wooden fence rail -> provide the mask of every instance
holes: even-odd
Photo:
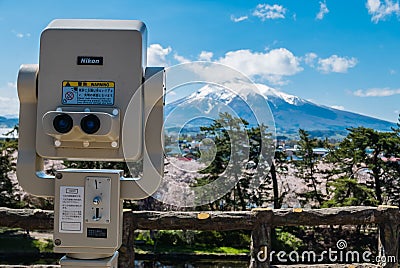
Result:
[[[124,211],[123,245],[120,250],[120,268],[129,267],[134,267],[134,230],[216,230],[220,231],[237,230],[252,230],[250,260],[250,268],[269,267],[268,261],[263,262],[257,261],[257,255],[262,247],[267,246],[270,250],[270,231],[272,227],[281,226],[307,226],[330,225],[354,225],[377,224],[379,228],[379,240],[378,251],[387,256],[398,256],[399,244],[399,233],[400,215],[398,207],[386,206],[378,207],[350,207],[315,209],[255,209],[251,211],[233,212],[186,212],[170,211],[166,212],[150,211]],[[28,230],[53,230],[53,212],[41,210],[0,208],[0,226],[15,228],[16,227]],[[384,267],[391,268],[398,267],[397,261],[389,263]]]

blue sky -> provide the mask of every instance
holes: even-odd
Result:
[[[255,81],[320,104],[356,112],[395,122],[400,112],[400,7],[398,2],[391,0],[336,0],[316,1],[312,0],[218,1],[75,1],[52,1],[48,0],[32,1],[0,0],[0,34],[1,38],[0,93],[0,115],[18,114],[18,104],[15,83],[19,66],[24,63],[38,63],[40,33],[51,20],[58,18],[137,19],[145,22],[148,28],[149,66],[162,65],[170,66],[182,62],[197,60],[208,60],[226,64],[243,72]]]

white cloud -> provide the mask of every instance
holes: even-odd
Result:
[[[352,58],[344,57],[340,57],[336,55],[333,55],[328,58],[323,59],[321,58],[318,59],[318,65],[317,69],[324,73],[329,73],[333,72],[340,73],[345,73],[347,72],[349,68],[354,68],[357,64],[357,59],[353,57]]]
[[[394,14],[399,17],[400,13],[400,7],[398,2],[395,2],[391,0],[383,0],[385,1],[377,0],[367,0],[366,7],[368,11],[368,12],[371,16],[371,21],[375,23],[377,23],[382,20],[391,15]]]
[[[353,92],[354,95],[360,97],[386,97],[400,94],[400,89],[381,88],[374,88],[365,90],[360,89]]]
[[[320,9],[316,16],[316,19],[321,20],[324,18],[325,14],[329,13],[329,9],[327,7],[326,1],[322,2],[320,2]]]
[[[283,19],[285,18],[286,8],[285,8],[281,5],[273,4],[275,5],[263,4],[258,4],[252,15],[258,17],[263,21],[267,20],[268,19]]]
[[[17,115],[19,112],[19,102],[18,98],[13,97],[4,97],[0,96],[0,115]]]
[[[17,95],[16,82],[10,82],[12,81],[8,82],[4,85],[0,86],[0,115],[4,116],[5,115],[10,115],[14,116],[19,114],[19,101]]]
[[[379,8],[381,4],[380,0],[367,0],[366,6],[369,12],[370,13],[374,13],[378,12]]]
[[[18,38],[24,38],[29,37],[32,35],[29,33],[24,33],[18,32],[14,30],[10,31]]]
[[[331,108],[339,110],[345,110],[345,107],[340,105],[334,105],[332,106],[331,107]]]
[[[8,82],[7,85],[8,88],[16,89],[17,87],[17,86],[16,82]]]
[[[264,53],[257,52],[253,52],[249,50],[240,50],[227,52],[224,56],[218,59],[217,63],[225,64],[242,72],[252,78],[260,78],[268,81],[274,84],[280,84],[284,83],[283,78],[285,76],[290,76],[302,71],[303,69],[300,65],[300,59],[294,56],[292,52],[284,48],[279,48],[268,51]]]
[[[248,19],[248,16],[246,15],[238,17],[236,17],[233,15],[230,16],[231,21],[236,22],[240,22]]]
[[[304,58],[305,63],[310,66],[313,67],[315,66],[315,62],[318,57],[319,56],[315,53],[311,52],[312,53],[307,53]]]
[[[178,61],[180,63],[186,63],[190,62],[190,60],[176,53],[174,55],[174,59]]]
[[[351,58],[347,57],[340,57],[336,55],[333,55],[327,58],[320,58],[315,52],[310,52],[305,55],[303,59],[305,63],[311,67],[316,68],[323,73],[329,73],[333,72],[340,73],[347,73],[348,69],[356,66],[358,62],[356,58],[352,57]]]
[[[203,51],[199,54],[198,58],[199,60],[204,61],[211,61],[212,56],[213,58],[213,53],[208,51]]]
[[[232,77],[238,80],[241,72],[244,76],[242,78],[246,77],[245,81],[249,79],[264,83],[268,83],[272,85],[281,85],[288,84],[287,77],[294,75],[302,71],[301,63],[301,59],[297,57],[290,51],[284,48],[281,48],[263,52],[254,52],[250,50],[242,50],[230,51],[217,59],[205,62],[194,62],[190,65],[178,65],[177,68],[182,68],[182,70],[190,70],[190,75],[185,73],[186,76],[192,76],[193,81],[203,81],[203,79],[209,79],[206,81],[217,81],[222,84],[228,82],[232,82]],[[191,61],[177,54],[173,56],[179,61],[183,63]],[[170,73],[169,78],[170,81],[176,79],[178,80],[182,78],[172,78]]]
[[[148,65],[151,66],[167,66],[166,56],[172,51],[171,47],[164,48],[159,44],[151,44],[148,48],[147,53],[147,57]]]

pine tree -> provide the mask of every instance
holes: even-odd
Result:
[[[275,143],[270,132],[269,131],[267,126],[262,124],[248,130],[248,134],[250,142],[250,154],[245,173],[247,178],[241,181],[250,185],[246,188],[254,189],[250,195],[250,203],[258,207],[264,206],[272,201],[275,207],[279,207],[279,194],[277,176],[277,172],[273,158],[275,151]],[[272,196],[270,195],[272,190]]]
[[[368,188],[372,189],[378,205],[390,201],[399,203],[400,199],[400,187],[398,179],[400,174],[399,166],[398,162],[391,162],[389,158],[399,155],[399,142],[400,144],[399,136],[394,132],[381,132],[368,128],[359,127],[349,129],[349,133],[345,139],[340,143],[338,149],[330,154],[329,159],[335,166],[332,172],[332,176],[339,178],[357,179],[362,177],[363,181],[358,183],[365,183]]]
[[[303,193],[297,194],[304,199],[301,200],[303,204],[316,202],[316,205],[320,207],[323,203],[325,197],[320,188],[321,182],[317,175],[321,173],[318,167],[318,157],[314,155],[313,149],[317,147],[318,143],[318,140],[314,138],[311,138],[309,133],[303,129],[299,129],[300,142],[298,142],[299,148],[297,155],[300,159],[293,162],[296,167],[296,176],[304,181],[309,190]]]
[[[0,206],[8,207],[13,208],[18,208],[22,206],[21,197],[18,192],[16,188],[16,184],[11,180],[10,175],[15,172],[16,168],[15,161],[15,156],[14,156],[18,146],[17,140],[15,139],[6,138],[5,140],[0,141],[0,197]],[[12,131],[5,135],[11,135],[19,130],[17,125]]]
[[[324,202],[322,207],[327,207],[350,206],[375,206],[379,204],[375,198],[373,189],[371,189],[364,183],[359,183],[356,178],[341,177],[327,184],[332,188],[332,192],[333,194],[331,199]]]
[[[248,205],[262,206],[267,200],[266,193],[269,189],[260,187],[256,189],[260,184],[265,186],[270,184],[270,178],[267,176],[271,166],[271,154],[274,150],[274,145],[267,127],[262,125],[250,128],[248,122],[240,118],[236,118],[227,113],[221,113],[219,118],[215,120],[210,126],[201,128],[205,136],[213,137],[214,147],[209,154],[206,153],[205,158],[209,160],[209,155],[214,155],[212,162],[200,173],[208,174],[202,178],[197,180],[196,186],[202,186],[210,183],[222,176],[225,185],[214,185],[223,188],[214,190],[220,191],[228,185],[232,185],[233,189],[222,197],[225,204],[225,209],[235,209],[245,210]],[[219,208],[219,201],[210,204],[210,209],[214,210]]]
[[[208,175],[198,180],[196,186],[201,186],[212,182],[221,176],[224,177],[225,185],[219,185],[222,187],[232,184],[234,185],[233,196],[228,194],[224,197],[226,204],[232,206],[235,210],[238,203],[242,210],[246,210],[245,190],[241,188],[246,186],[240,181],[245,163],[242,161],[245,157],[246,152],[243,149],[245,144],[248,143],[246,128],[248,126],[248,122],[239,118],[234,118],[230,113],[220,113],[219,118],[214,120],[213,124],[207,127],[201,127],[201,131],[205,132],[209,136],[214,136],[214,140],[216,151],[215,157],[208,167],[200,172]],[[219,206],[218,204],[210,204],[212,210]]]
[[[400,114],[397,125],[397,128],[393,128],[393,134],[390,139],[391,141],[392,149],[389,155],[387,156],[392,157],[386,163],[388,168],[387,173],[387,178],[386,182],[384,186],[387,192],[387,194],[392,201],[388,203],[392,203],[400,207],[400,148]]]
[[[288,172],[289,168],[288,167],[289,163],[286,158],[286,152],[277,151],[276,150],[274,159],[271,165],[270,173],[269,175],[271,179],[273,194],[273,205],[275,209],[281,208],[284,199],[288,192],[284,190],[280,190],[279,187],[278,178],[284,176],[289,173]],[[280,185],[283,186],[283,184]]]

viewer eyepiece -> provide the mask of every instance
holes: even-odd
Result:
[[[67,114],[59,114],[53,119],[53,123],[54,129],[58,132],[63,134],[67,133],[72,129],[73,125],[73,119]]]
[[[100,128],[100,120],[97,116],[93,114],[88,114],[90,115],[87,115],[81,119],[81,124],[80,124],[82,131],[86,133],[87,134],[93,134],[97,132]]]

